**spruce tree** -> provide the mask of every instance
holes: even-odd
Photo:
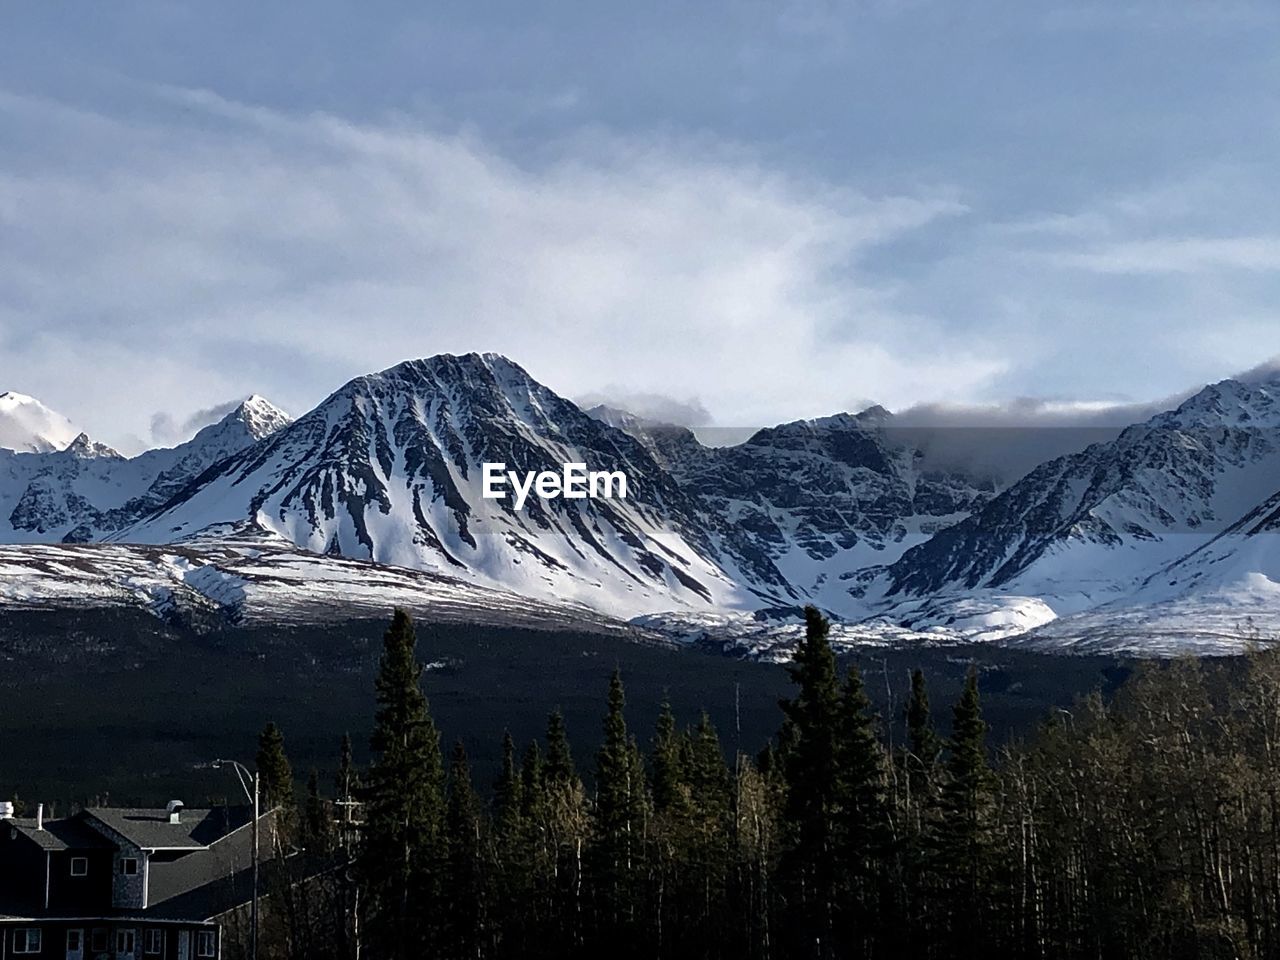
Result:
[[[840,941],[846,950],[856,954],[874,953],[876,924],[882,917],[880,898],[884,886],[889,835],[889,811],[884,789],[884,757],[876,729],[876,721],[858,669],[855,665],[847,672],[840,700],[841,727],[838,748],[839,774],[835,844],[839,858]]]
[[[731,773],[726,765],[723,750],[718,733],[707,712],[702,711],[696,726],[689,737],[690,747],[685,776],[697,807],[707,815],[718,817],[727,814],[731,797]]]
[[[572,754],[562,713],[558,708],[548,715],[546,737],[547,752],[545,772],[547,780],[552,783],[567,784],[576,778]]]
[[[514,741],[509,731],[504,733],[502,753],[502,762],[500,774],[494,786],[494,800],[495,822],[499,835],[517,833],[522,806],[522,794],[520,774],[516,762]]]
[[[440,914],[439,890],[443,860],[444,775],[438,734],[420,683],[422,668],[415,655],[416,640],[411,619],[405,611],[397,609],[385,637],[376,685],[378,707],[371,742],[373,757],[365,790],[363,874],[370,897],[370,935],[377,945],[376,953],[391,960],[412,960],[432,952],[432,923]]]
[[[688,755],[685,774],[692,800],[687,856],[686,907],[689,917],[688,929],[683,939],[695,955],[712,956],[718,953],[727,934],[724,912],[720,907],[726,896],[730,879],[732,782],[718,734],[707,713],[703,711],[696,726],[687,737]]]
[[[536,824],[541,818],[541,809],[544,799],[544,781],[545,769],[539,743],[535,740],[530,742],[526,748],[521,761],[520,774],[521,815],[526,823]]]
[[[655,813],[660,815],[672,810],[682,809],[688,805],[689,798],[683,775],[684,767],[681,738],[677,731],[676,722],[669,700],[664,698],[656,725],[651,747],[650,762],[652,781],[652,794]]]
[[[283,733],[274,722],[268,722],[259,735],[256,761],[264,809],[279,808],[286,817],[293,812],[294,801],[293,772],[286,753]]]
[[[258,771],[261,809],[276,811],[271,821],[270,842],[272,850],[281,855],[295,836],[298,821],[293,789],[293,772],[285,751],[284,734],[274,722],[268,722],[259,735],[255,762]]]
[[[835,822],[840,796],[839,744],[842,726],[841,703],[836,660],[828,639],[829,623],[813,605],[805,608],[806,629],[788,672],[798,689],[795,698],[780,702],[786,719],[780,739],[787,789],[785,815],[790,833],[782,867],[790,924],[796,950],[800,955],[834,956],[834,933],[837,905]]]
[[[446,886],[447,918],[446,955],[462,960],[479,956],[481,951],[484,891],[480,805],[472,785],[470,769],[463,742],[457,741],[451,758],[446,816],[446,831],[448,851],[448,882]]]
[[[905,829],[898,860],[899,883],[893,907],[905,918],[899,926],[898,940],[904,951],[919,955],[928,953],[935,918],[932,908],[945,871],[938,870],[936,861],[938,818],[937,796],[940,774],[938,762],[943,745],[933,726],[925,674],[917,667],[911,674],[911,692],[905,711],[907,731],[906,744],[901,753],[899,765],[902,775],[901,819]]]
[[[656,952],[664,956],[690,947],[685,916],[691,879],[689,865],[694,843],[693,798],[685,777],[689,752],[688,737],[678,731],[669,700],[663,700],[650,746],[649,765],[654,817],[651,831],[650,862],[652,873],[649,880],[656,916],[651,922],[657,926]]]
[[[494,786],[493,825],[490,856],[489,899],[499,955],[517,957],[526,933],[522,927],[531,881],[531,869],[526,842],[528,833],[523,814],[525,803],[514,741],[509,731],[503,737],[501,769]]]
[[[916,668],[911,675],[911,693],[906,710],[907,732],[907,753],[905,764],[912,803],[922,807],[926,793],[931,789],[934,770],[942,745],[932,725],[930,706],[923,670]]]
[[[624,714],[625,696],[620,672],[615,670],[610,681],[607,712],[604,724],[604,740],[596,758],[596,785],[594,863],[593,879],[597,902],[597,933],[601,938],[601,946],[636,945],[640,881],[643,876],[643,847],[647,814],[647,798],[643,762],[637,745],[628,732]]]
[[[562,952],[579,948],[582,940],[581,920],[582,912],[583,851],[589,831],[588,804],[582,783],[576,772],[569,742],[562,715],[558,709],[548,716],[546,736],[547,756],[544,767],[545,799],[543,806],[545,821],[545,840],[552,859],[553,880],[549,887],[549,904],[547,927],[554,941],[564,945]]]
[[[981,950],[992,905],[988,882],[991,877],[995,779],[989,765],[986,742],[988,727],[982,716],[977,670],[971,667],[967,674],[962,694],[954,706],[945,781],[940,796],[941,821],[938,831],[939,870],[943,870],[951,938],[959,937],[975,951]]]

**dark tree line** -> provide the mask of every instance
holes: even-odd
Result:
[[[840,672],[820,613],[809,609],[806,634],[790,668],[795,694],[782,703],[779,735],[757,756],[728,758],[707,715],[683,727],[667,705],[644,740],[626,726],[623,679],[613,674],[598,750],[576,759],[561,715],[550,714],[544,737],[521,748],[508,734],[497,781],[478,790],[461,742],[445,753],[422,691],[412,623],[398,611],[383,643],[371,764],[358,772],[346,739],[330,798],[313,772],[304,798],[296,799],[282,735],[272,724],[262,734],[258,762],[269,798],[286,810],[276,842],[298,852],[270,873],[270,955],[345,960],[524,958],[1126,958],[1280,957],[1280,654],[1256,653],[1243,668],[1185,661],[1142,668],[1110,704],[1095,695],[1050,718],[1030,743],[991,752],[973,670],[952,710],[945,738],[935,727],[923,674],[916,670],[904,714],[882,720],[874,714],[856,667]]]

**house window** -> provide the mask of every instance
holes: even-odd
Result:
[[[88,869],[88,859],[85,857],[72,857],[70,861],[70,872],[72,877],[83,877],[87,875]]]
[[[131,955],[135,952],[136,944],[136,931],[131,929],[117,930],[116,935],[116,954],[122,954]]]
[[[138,862],[137,858],[122,858],[120,861],[120,874],[130,876],[136,875],[138,871]]]
[[[83,931],[79,929],[68,929],[66,936],[66,949],[68,953],[77,953],[82,951],[83,947]]]
[[[94,928],[91,934],[91,951],[95,953],[107,951],[108,935],[108,931],[103,928]]]
[[[164,937],[163,931],[159,929],[147,929],[144,935],[145,939],[144,945],[146,954],[159,954],[163,953]]]
[[[213,931],[205,930],[197,932],[197,957],[215,957],[215,935]]]
[[[41,952],[41,928],[19,928],[14,931],[13,950],[14,954],[37,954]]]

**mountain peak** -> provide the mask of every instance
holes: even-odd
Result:
[[[1227,379],[1206,386],[1183,402],[1176,409],[1156,415],[1148,422],[1150,426],[1180,428],[1201,426],[1280,427],[1280,380],[1255,379],[1247,380]]]
[[[207,425],[197,432],[195,436],[177,449],[200,449],[206,451],[202,456],[209,456],[211,451],[218,455],[227,455],[271,435],[294,421],[289,416],[265,398],[255,394],[248,397],[235,406],[219,420]]]
[[[21,452],[45,453],[64,449],[76,439],[78,431],[67,418],[50,409],[33,397],[14,392],[0,393],[0,447]]]
[[[102,458],[123,459],[122,455],[116,450],[105,444],[92,440],[87,433],[80,432],[63,452],[79,459],[95,459]]]
[[[457,385],[473,388],[500,383],[516,382],[526,386],[536,384],[528,373],[513,361],[499,354],[470,352],[465,354],[443,353],[424,358],[406,360],[378,372],[358,377],[348,383],[339,393],[349,389],[364,390],[381,385],[404,384],[415,390],[426,384]]]
[[[273,433],[292,422],[292,417],[260,395],[252,394],[222,420],[222,424],[233,423],[242,424],[254,440],[259,440]]]

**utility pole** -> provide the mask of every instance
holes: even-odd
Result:
[[[252,887],[250,960],[258,960],[259,903],[259,861],[260,781],[258,771],[250,772],[247,767],[235,760],[218,759],[212,762],[213,769],[219,769],[225,765],[232,767],[243,790],[252,803],[253,812],[252,833]],[[253,787],[251,792],[246,781],[251,781]]]

